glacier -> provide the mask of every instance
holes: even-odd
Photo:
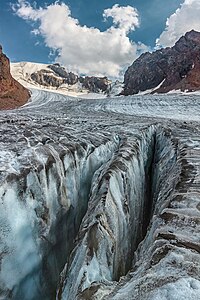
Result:
[[[0,201],[1,208],[0,219],[0,299],[55,299],[59,300],[92,299],[118,299],[165,300],[200,299],[200,174],[200,101],[198,95],[143,95],[102,99],[80,99],[40,90],[32,89],[31,101],[21,108],[14,110],[0,112]]]

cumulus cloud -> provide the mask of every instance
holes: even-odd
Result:
[[[57,51],[58,55],[56,61],[67,67],[70,71],[92,75],[105,75],[113,77],[118,77],[123,68],[130,64],[140,53],[147,50],[147,47],[141,43],[132,43],[128,37],[129,32],[139,27],[139,18],[137,10],[130,6],[122,7],[115,5],[111,8],[104,10],[103,15],[104,19],[111,17],[113,20],[113,25],[105,31],[101,31],[97,28],[89,27],[80,25],[78,20],[72,17],[70,9],[66,4],[58,2],[45,7],[38,8],[31,6],[29,2],[24,0],[18,0],[17,4],[13,5],[12,8],[17,15],[25,20],[33,22],[34,26],[32,33],[43,36],[46,46],[50,47],[50,51]]]
[[[139,26],[139,17],[137,9],[133,7],[129,6],[123,7],[119,7],[118,3],[111,8],[107,9],[104,10],[103,16],[106,20],[109,17],[111,17],[115,26],[119,26],[120,30],[126,31],[124,32],[127,33],[132,30],[135,30],[137,26],[138,28]]]
[[[183,4],[176,11],[176,12],[169,17],[166,22],[166,27],[164,31],[157,40],[156,43],[158,47],[161,46],[173,46],[178,39],[187,32],[193,29],[197,31],[200,31],[200,1],[198,0],[185,0]]]

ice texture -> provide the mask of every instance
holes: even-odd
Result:
[[[121,299],[154,300],[199,299],[200,279],[200,166],[200,99],[198,95],[144,95],[106,99],[75,99],[58,94],[39,90],[32,90],[32,97],[30,102],[20,109],[0,113],[0,272],[0,299],[60,299],[64,300],[87,299]]]

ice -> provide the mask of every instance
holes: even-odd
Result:
[[[31,273],[34,279],[34,270],[39,267],[38,266],[41,262],[41,258],[38,250],[38,246],[32,235],[33,229],[33,223],[32,223],[35,218],[35,214],[33,210],[18,201],[17,190],[17,185],[12,186],[4,187],[5,192],[1,191],[4,195],[3,201],[1,204],[1,227],[6,229],[2,237],[1,247],[1,251],[5,251],[10,253],[10,255],[5,256],[1,263],[1,275],[0,279],[1,285],[4,284],[6,288],[11,290],[23,280]],[[36,283],[32,282],[31,287],[33,293],[35,284]],[[33,280],[37,281],[37,279]]]
[[[1,299],[45,299],[58,299],[69,300],[85,298],[91,299],[119,299],[144,300],[185,298],[198,299],[200,266],[199,245],[200,169],[200,128],[199,124],[200,104],[198,95],[143,95],[103,99],[88,99],[74,98],[56,93],[33,89],[31,100],[24,107],[7,112],[0,112],[0,199],[1,211],[0,215],[1,253],[0,289]]]
[[[174,282],[164,285],[160,288],[149,295],[148,300],[186,300],[184,299],[191,300],[199,300],[200,298],[200,281],[199,281],[194,278],[190,277],[185,277],[187,278],[182,278]]]

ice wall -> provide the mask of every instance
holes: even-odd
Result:
[[[175,126],[151,125],[144,119],[141,124],[135,124],[133,117],[125,120],[116,115],[115,126],[109,116],[104,120],[107,113],[103,113],[98,129],[92,119],[88,122],[85,118],[68,119],[28,118],[5,119],[1,124],[0,175],[0,203],[1,207],[0,222],[0,264],[0,291],[1,299],[64,299],[68,300],[79,299],[154,300],[154,296],[163,300],[166,294],[171,296],[170,300],[174,300],[172,293],[185,284],[187,295],[191,294],[193,298],[199,295],[199,197],[199,164],[200,150],[199,131],[192,125],[182,124]]]
[[[91,143],[62,143],[56,145],[51,143],[39,144],[33,148],[25,149],[23,162],[28,164],[18,169],[8,170],[8,173],[0,187],[1,211],[0,217],[1,237],[0,249],[1,255],[0,289],[1,299],[17,299],[21,300],[42,299],[55,299],[56,286],[61,271],[73,247],[74,239],[77,233],[82,219],[87,209],[88,201],[92,179],[96,171],[110,160],[119,146],[119,139],[117,135],[110,139],[103,138],[101,145],[96,146]],[[16,157],[15,165],[19,165]]]
[[[122,140],[118,151],[108,165],[95,174],[95,179],[93,184],[87,212],[82,222],[79,232],[76,246],[71,255],[68,263],[65,267],[57,296],[58,299],[100,299],[105,295],[116,285],[121,276],[125,276],[133,265],[135,259],[134,254],[139,244],[145,236],[154,210],[165,204],[166,197],[162,198],[162,204],[158,194],[165,183],[166,176],[170,176],[174,172],[177,165],[177,145],[171,141],[169,134],[166,130],[152,126],[147,130],[142,132],[141,135],[133,135],[131,138]],[[164,190],[167,197],[169,192],[169,188],[165,185]],[[175,178],[170,178],[173,186]]]
[[[179,130],[179,139],[174,139],[169,129],[168,131],[168,139],[163,139],[162,134],[159,136],[160,145],[156,162],[156,174],[154,184],[154,198],[153,202],[155,207],[147,233],[144,239],[139,245],[135,254],[135,258],[133,267],[127,276],[121,279],[119,284],[115,286],[105,293],[104,300],[118,300],[127,299],[136,300],[140,299],[147,300],[163,300],[167,299],[174,300],[180,299],[181,300],[188,299],[192,300],[199,299],[200,291],[200,282],[199,277],[200,267],[200,260],[199,255],[200,251],[199,224],[200,217],[199,210],[199,138],[198,131],[193,131],[189,139]]]

